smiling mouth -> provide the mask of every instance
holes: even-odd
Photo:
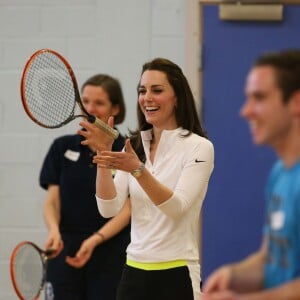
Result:
[[[159,110],[159,107],[153,106],[147,106],[146,108],[145,106],[145,111],[148,112],[154,112]]]

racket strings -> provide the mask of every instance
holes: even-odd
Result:
[[[58,127],[60,126],[73,115],[75,107],[75,93],[72,78],[65,64],[57,56],[50,52],[43,52],[36,56],[28,67],[24,83],[24,87],[27,106],[30,112],[38,122],[42,123],[45,127]]]
[[[35,299],[35,298],[39,293],[42,288],[42,284],[45,276],[44,271],[42,258],[38,251],[34,247],[30,245],[23,245],[16,254],[13,267],[14,269],[14,277],[16,285],[21,295],[27,300]]]

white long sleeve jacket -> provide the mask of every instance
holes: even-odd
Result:
[[[181,136],[188,132],[180,128],[168,131],[163,131],[156,152],[155,159],[153,165],[149,159],[152,130],[145,131],[141,133],[146,156],[146,167],[156,179],[173,191],[172,197],[162,204],[157,206],[152,202],[136,180],[129,172],[118,171],[114,179],[118,195],[112,200],[104,200],[97,197],[97,202],[100,213],[107,218],[116,215],[121,208],[126,198],[130,195],[132,209],[131,230],[131,242],[127,249],[127,258],[139,262],[161,262],[182,259],[189,261],[199,261],[199,253],[200,224],[199,219],[201,207],[208,187],[208,182],[214,166],[214,149],[212,143],[205,138],[192,134],[186,137]]]

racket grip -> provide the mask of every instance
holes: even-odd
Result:
[[[52,255],[55,251],[55,250],[50,248],[50,249],[45,250],[45,252],[44,252],[46,256],[48,256]]]
[[[100,119],[99,119],[95,117],[91,117],[93,118],[88,118],[88,121],[91,123],[95,124],[98,128],[102,130],[107,134],[114,139],[117,139],[119,135],[119,132],[113,128],[111,127]]]

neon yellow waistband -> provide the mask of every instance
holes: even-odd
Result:
[[[127,258],[126,263],[129,266],[140,269],[145,270],[162,270],[174,268],[179,267],[186,266],[187,264],[186,260],[177,260],[164,262],[152,263],[143,263],[134,261]]]

